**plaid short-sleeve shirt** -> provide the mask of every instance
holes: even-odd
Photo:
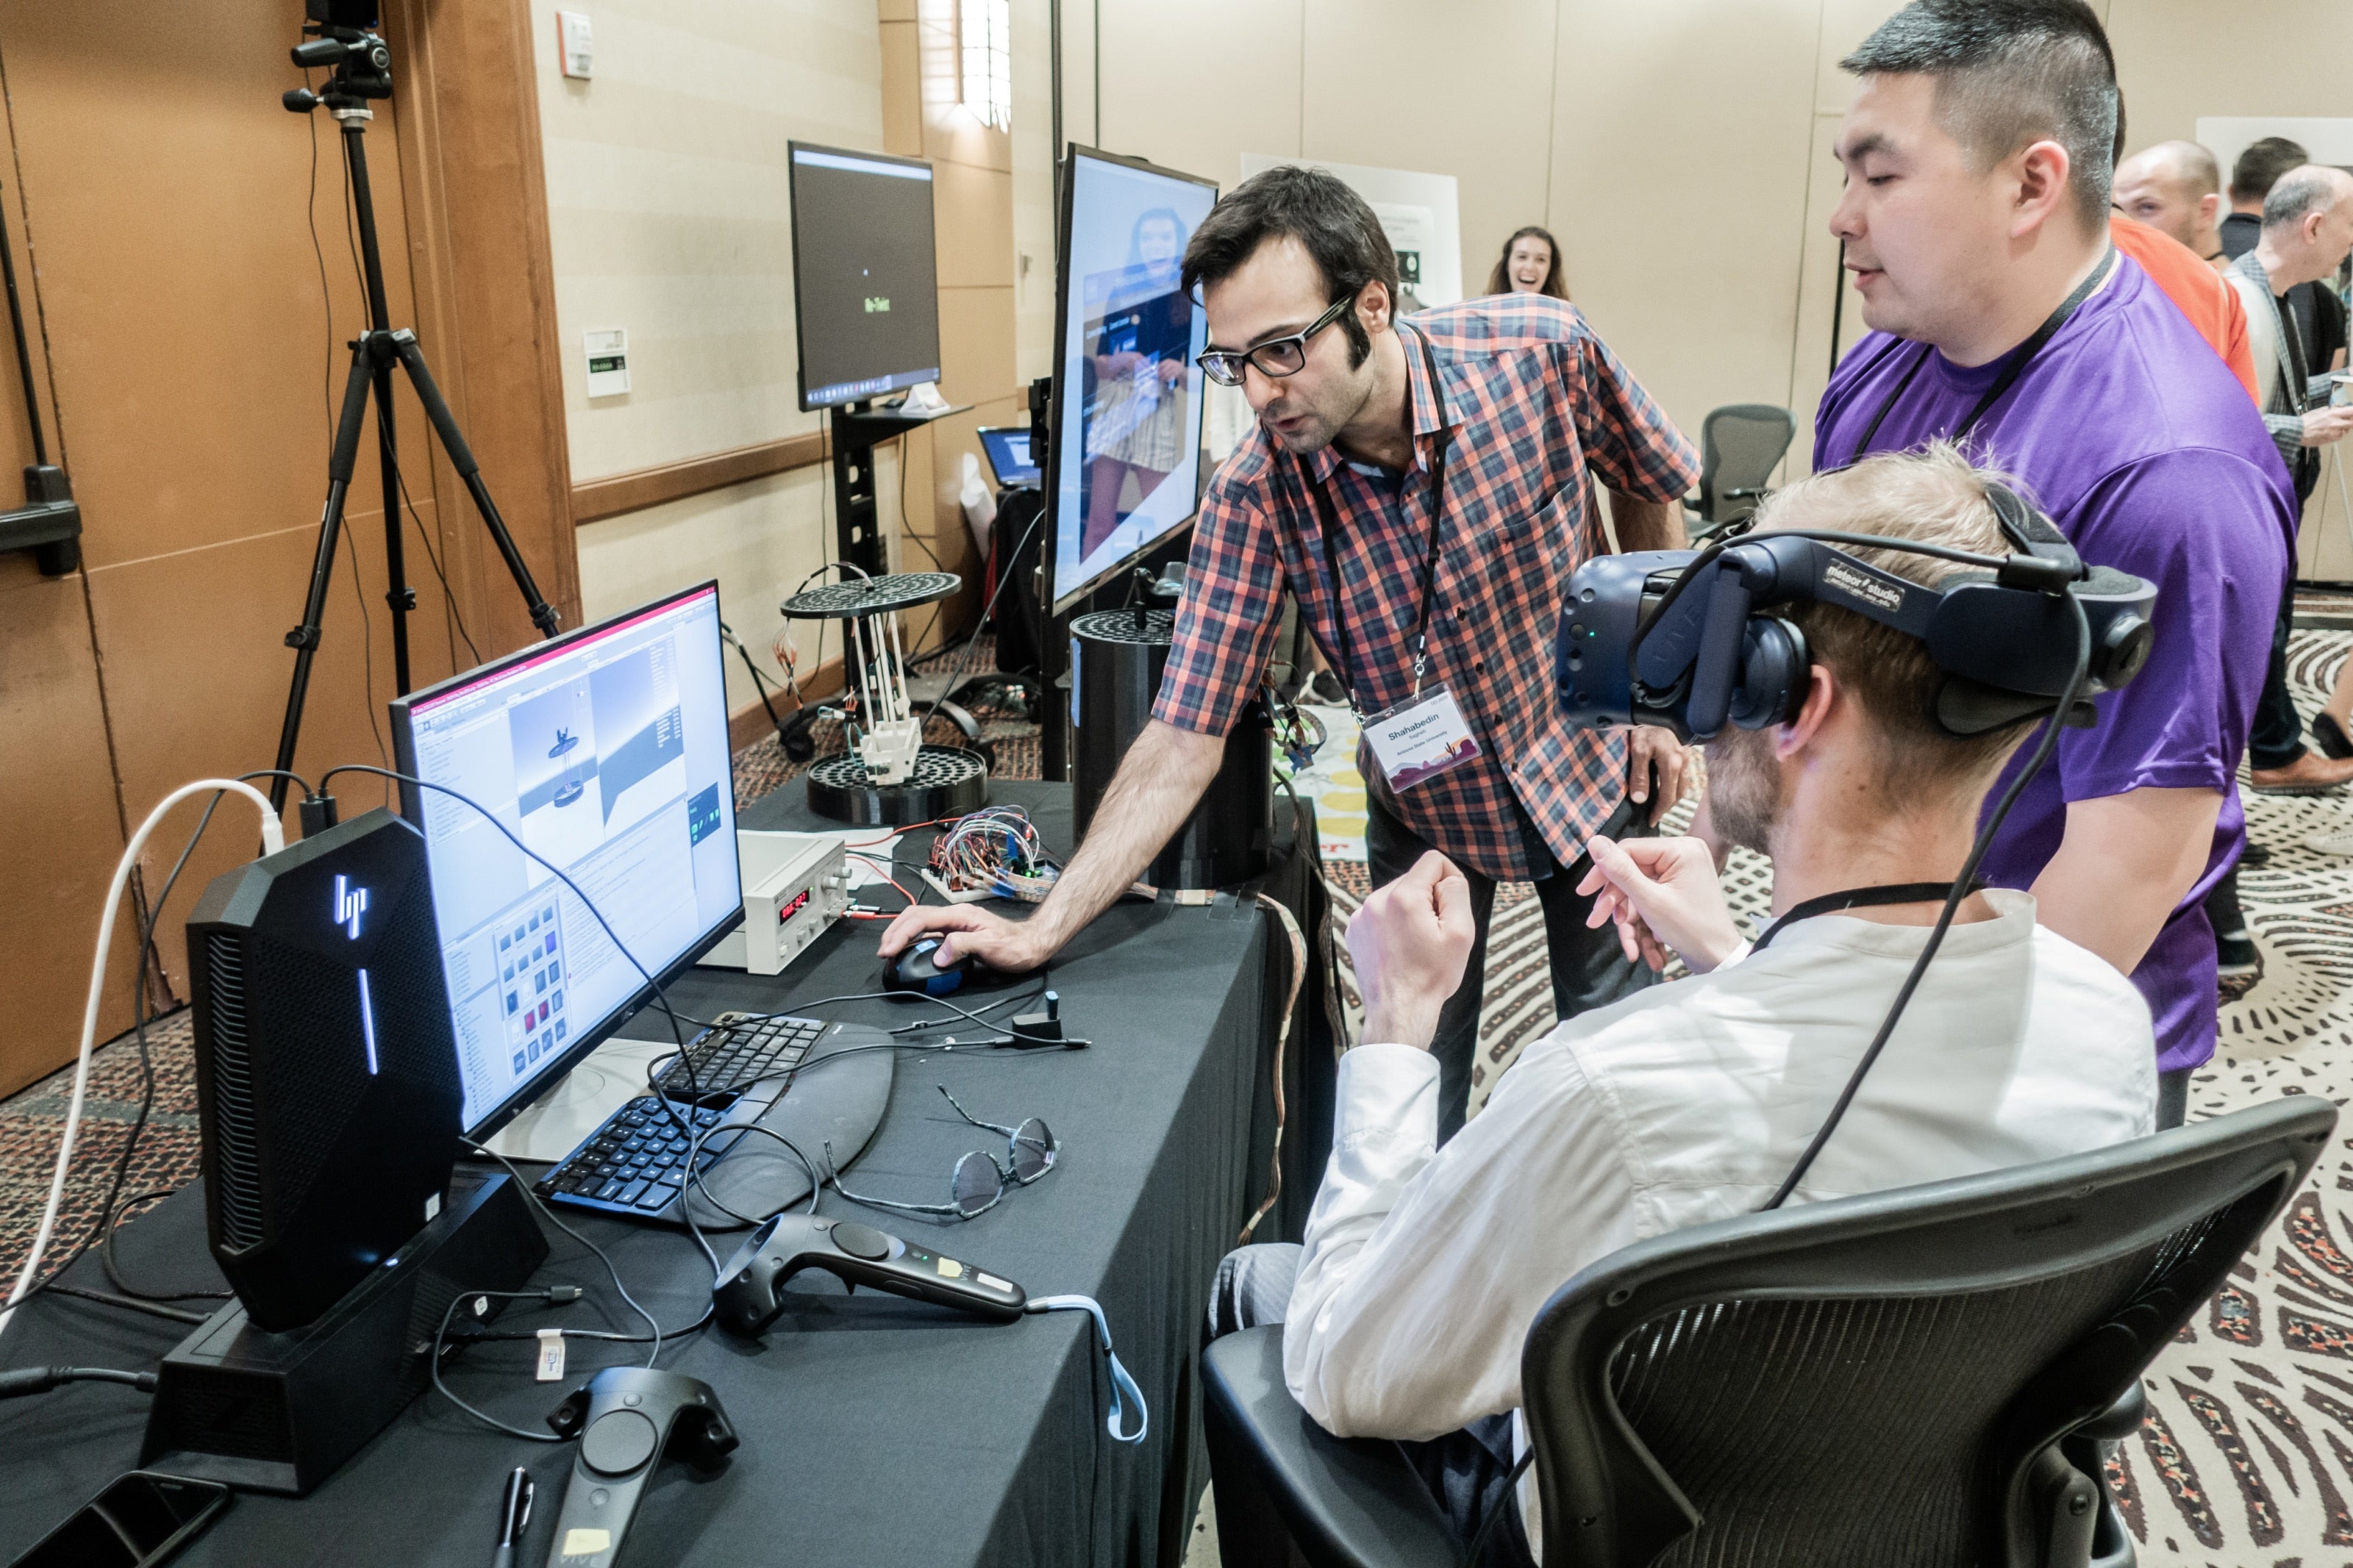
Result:
[[[1586,504],[1588,468],[1607,488],[1638,499],[1672,502],[1686,493],[1699,472],[1694,450],[1569,304],[1542,295],[1480,299],[1419,313],[1402,322],[1414,432],[1414,463],[1394,498],[1329,447],[1301,458],[1283,452],[1256,426],[1213,477],[1197,522],[1187,586],[1154,716],[1194,733],[1225,735],[1266,671],[1286,583],[1325,658],[1342,668],[1335,618],[1345,615],[1355,695],[1366,713],[1382,711],[1410,698],[1415,633],[1433,501],[1430,473],[1443,420],[1451,432],[1444,465],[1445,507],[1430,626],[1427,684],[1448,684],[1480,740],[1481,756],[1396,795],[1367,764],[1363,770],[1391,811],[1431,844],[1484,875],[1519,879],[1533,872],[1514,799],[1561,863],[1569,864],[1625,795],[1623,740],[1568,728],[1552,689],[1553,644],[1562,594],[1573,571],[1609,545]],[[1325,486],[1339,524],[1337,598],[1326,569],[1318,509],[1307,486]],[[1443,388],[1443,416],[1416,335],[1425,334]]]

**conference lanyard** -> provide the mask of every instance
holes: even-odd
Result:
[[[1764,951],[1785,927],[1799,921],[1857,908],[1947,900],[1955,887],[1950,881],[1872,886],[1825,895],[1801,902],[1775,921],[1753,944],[1751,953]],[[1973,893],[1984,890],[1983,882],[1974,882],[1969,889]]]
[[[1957,443],[1963,439],[1985,413],[2014,385],[2029,363],[2110,274],[2117,254],[2111,247],[2097,266],[2027,341],[1959,426],[1943,438]],[[1865,430],[1847,465],[1863,458],[1885,418],[1936,351],[1933,345],[1924,345],[1923,351],[1882,405]]]
[[[1427,642],[1441,542],[1446,498],[1445,473],[1451,436],[1447,402],[1427,335],[1416,327],[1433,398],[1438,404],[1440,428],[1431,469],[1431,510],[1414,642],[1414,696],[1419,695],[1427,665]],[[1295,458],[1302,486],[1315,502],[1333,610],[1334,630],[1339,670],[1352,710],[1361,718],[1364,712],[1357,692],[1352,642],[1337,552],[1338,518],[1327,487],[1312,479],[1303,458]]]

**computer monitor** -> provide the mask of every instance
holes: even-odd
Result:
[[[611,934],[574,892],[463,800],[404,783],[402,815],[422,826],[463,1090],[462,1122],[469,1138],[486,1138],[589,1053],[652,996],[642,968],[666,984],[740,922],[742,903],[716,583],[710,583],[538,645],[391,704],[398,770],[470,797],[593,899]]]
[[[1031,426],[981,426],[976,431],[999,485],[1039,484],[1041,473],[1032,452]]]
[[[800,408],[812,410],[849,404],[938,379],[941,366],[931,165],[921,161],[790,142],[788,176],[794,256]]]
[[[1049,488],[1052,613],[1059,614],[1183,528],[1196,513],[1205,379],[1194,361],[1206,346],[1206,315],[1177,281],[1185,245],[1218,199],[1216,184],[1138,161],[1073,145],[1063,176],[1057,308],[1059,359],[1050,417],[1053,482]]]

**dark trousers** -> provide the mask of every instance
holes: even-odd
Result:
[[[1566,868],[1544,849],[1545,866],[1535,883],[1546,929],[1548,963],[1556,1014],[1561,1021],[1629,995],[1657,979],[1647,965],[1625,959],[1612,924],[1592,931],[1584,924],[1594,900],[1574,890],[1591,867],[1585,856]],[[1496,883],[1464,866],[1471,887],[1477,933],[1461,985],[1442,1009],[1431,1050],[1440,1066],[1438,1139],[1441,1144],[1464,1124],[1478,1033],[1485,961]],[[1368,794],[1366,841],[1370,879],[1376,889],[1405,874],[1431,847]],[[1652,830],[1639,819],[1645,807],[1623,802],[1599,831],[1611,838],[1650,835]]]
[[[2303,722],[2290,694],[2287,677],[2287,651],[2294,610],[2293,590],[2284,595],[2275,624],[2266,678],[2253,718],[2247,757],[2251,769],[2270,770],[2291,766],[2306,750],[2303,741]]]
[[[1534,1568],[1534,1559],[1510,1481],[1513,1456],[1511,1415],[1500,1414],[1476,1419],[1465,1427],[1426,1441],[1398,1440],[1396,1445],[1467,1548],[1498,1511],[1475,1568]],[[1209,1304],[1206,1337],[1212,1340],[1239,1330],[1282,1323],[1303,1250],[1297,1243],[1248,1245],[1228,1254],[1218,1268]]]
[[[2187,1101],[2193,1068],[2185,1068],[2158,1072],[2158,1103],[2155,1122],[2156,1130],[2159,1131],[2182,1126],[2186,1118]]]

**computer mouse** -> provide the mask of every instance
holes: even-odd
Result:
[[[913,942],[896,957],[886,962],[883,982],[888,989],[918,992],[934,995],[944,995],[962,988],[970,980],[985,971],[976,957],[966,953],[943,968],[934,961],[942,942],[939,937],[925,936]]]

